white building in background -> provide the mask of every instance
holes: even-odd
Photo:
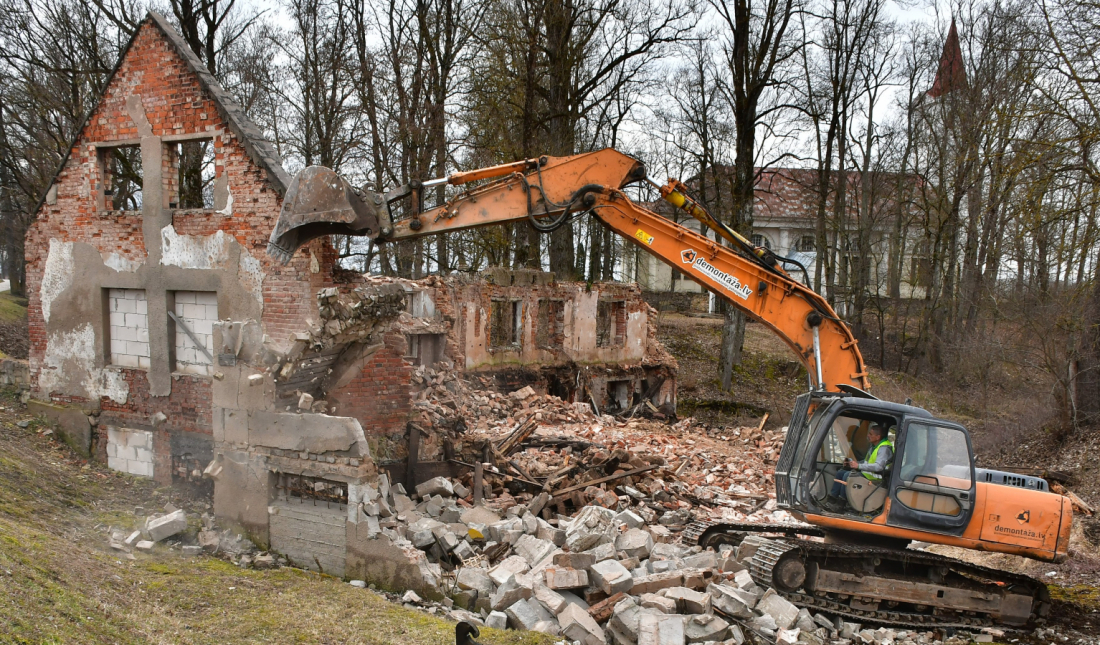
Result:
[[[855,229],[861,219],[866,218],[865,228],[870,238],[869,284],[871,293],[877,296],[923,298],[927,264],[925,258],[913,251],[922,245],[909,234],[903,246],[900,281],[891,295],[890,280],[891,237],[896,235],[898,216],[909,220],[914,214],[912,207],[900,207],[893,197],[899,186],[898,175],[877,174],[872,181],[872,203],[869,213],[862,201],[862,178],[859,172],[849,171],[847,175],[849,188],[841,238],[855,245]],[[816,267],[816,227],[819,195],[816,188],[817,172],[809,169],[775,168],[761,170],[755,191],[753,242],[800,263],[806,268],[810,285],[814,284]],[[712,300],[701,286],[657,258],[631,245],[626,245],[624,261],[624,279],[636,281],[650,295],[649,299],[669,308],[699,310],[713,308]],[[648,205],[654,211],[698,232],[702,224],[663,201]],[[843,314],[850,298],[847,287],[840,284],[844,268],[837,267],[837,297],[839,311]],[[827,236],[834,245],[839,226],[834,222],[832,195],[826,205],[830,229]],[[802,282],[806,280],[800,268],[788,265],[787,270]],[[913,176],[907,180],[908,188],[919,190],[920,178]],[[728,220],[726,213],[714,212],[717,217]],[[714,230],[708,230],[707,237],[715,239]]]

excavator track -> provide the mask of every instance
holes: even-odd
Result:
[[[857,622],[921,629],[941,628],[1020,627],[1040,621],[1049,609],[1049,596],[1045,585],[1031,577],[981,566],[926,552],[841,544],[829,544],[797,538],[792,535],[824,535],[817,527],[793,525],[725,524],[698,522],[684,528],[684,543],[734,543],[717,537],[723,529],[734,540],[751,535],[756,551],[746,563],[755,583],[771,588],[795,605]],[[1005,605],[1017,608],[1016,613],[1005,616],[973,606],[966,610],[958,610],[945,600],[936,601],[935,594],[957,594],[963,597],[975,595],[1020,601],[1026,597],[1031,607],[1021,613],[1019,603]],[[932,591],[927,603],[883,600],[872,583],[865,595],[859,594],[862,580],[889,584],[894,591],[902,587]],[[843,589],[807,589],[822,580],[849,585]],[[787,537],[764,537],[764,534],[779,534]]]
[[[1050,608],[1045,585],[1030,577],[976,565],[930,553],[839,544],[829,544],[793,539],[763,540],[748,562],[750,573],[757,584],[772,588],[797,606],[806,607],[858,621],[917,628],[944,627],[968,628],[994,626],[1022,627],[1043,617]],[[894,582],[895,589],[904,585],[923,585],[940,588],[939,594],[955,592],[1027,597],[1031,609],[1026,615],[1002,616],[973,607],[968,610],[958,610],[913,602],[890,602],[882,600],[878,590],[861,597],[858,592],[846,593],[817,589],[815,593],[803,587],[785,590],[775,567],[788,558],[796,558],[808,568],[817,567],[819,581],[823,571],[837,577],[863,577]],[[942,581],[934,583],[924,574],[929,571],[941,572]],[[905,574],[878,573],[881,569],[901,569]],[[934,596],[929,596],[928,603],[935,603]]]

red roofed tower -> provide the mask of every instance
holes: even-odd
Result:
[[[941,57],[938,70],[932,87],[926,94],[931,98],[936,98],[967,87],[967,78],[955,20],[953,19],[944,47]]]

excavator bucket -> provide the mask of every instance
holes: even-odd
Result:
[[[280,214],[269,240],[268,254],[285,264],[289,262],[295,251],[310,240],[326,235],[339,234],[374,237],[382,232],[381,221],[387,221],[382,196],[356,188],[332,170],[321,166],[310,166],[298,173],[292,180],[286,193]]]

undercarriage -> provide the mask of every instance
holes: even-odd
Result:
[[[1046,585],[1031,577],[984,567],[923,551],[816,541],[810,538],[829,538],[821,528],[810,526],[751,524],[721,524],[697,522],[686,528],[683,542],[718,548],[723,544],[737,545],[740,558],[758,585],[771,588],[797,606],[859,622],[912,628],[1005,626],[1022,627],[1034,624],[1048,614],[1050,603]]]

